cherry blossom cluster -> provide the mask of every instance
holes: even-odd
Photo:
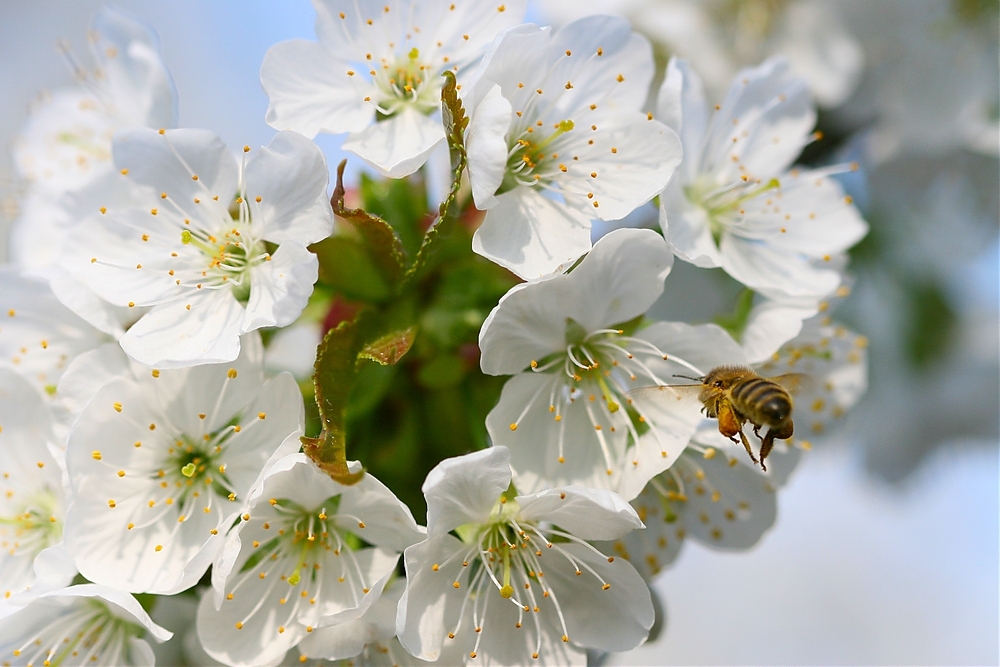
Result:
[[[776,493],[810,444],[857,402],[866,387],[865,339],[830,320],[827,311],[849,292],[846,251],[866,234],[866,224],[834,176],[852,165],[805,168],[795,162],[814,136],[816,113],[808,85],[780,58],[740,71],[716,104],[689,63],[672,58],[657,96],[647,100],[656,69],[651,44],[620,17],[585,17],[556,30],[523,23],[525,0],[315,0],[317,41],[283,41],[267,51],[260,74],[275,135],[268,145],[230,147],[209,130],[174,128],[176,95],[152,31],[115,11],[101,11],[92,30],[90,62],[75,62],[82,87],[56,92],[26,125],[15,158],[30,187],[12,235],[12,263],[0,268],[0,656],[3,665],[154,664],[154,643],[182,644],[183,660],[239,666],[350,659],[356,664],[586,665],[588,651],[627,651],[647,640],[656,616],[648,583],[675,557],[686,535],[719,549],[747,549],[776,521]],[[421,486],[427,522],[357,460],[333,475],[312,452],[306,398],[316,396],[326,436],[333,430],[328,393],[360,363],[396,365],[412,343],[379,356],[374,335],[341,376],[319,379],[333,346],[323,339],[315,388],[272,360],[283,336],[298,326],[352,324],[337,296],[315,287],[328,266],[320,243],[358,234],[335,215],[329,166],[313,139],[320,132],[345,135],[343,146],[385,179],[415,178],[437,150],[461,156],[451,202],[474,223],[463,261],[501,269],[514,286],[476,320],[475,377],[508,376],[482,423],[490,447],[435,460]],[[777,445],[765,472],[701,413],[696,393],[635,391],[682,384],[724,365],[748,366],[764,376],[804,372],[811,381],[795,398],[796,436]],[[661,321],[649,312],[662,297],[675,259],[722,274],[750,295],[738,326]],[[618,221],[641,208],[659,207],[659,229],[620,228],[600,237],[593,221]],[[170,598],[187,607],[181,622],[161,615]],[[314,363],[313,345],[292,351]],[[423,243],[450,219],[442,212]],[[451,84],[458,101],[441,102]]]

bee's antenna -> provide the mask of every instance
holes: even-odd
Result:
[[[673,377],[681,378],[686,379],[692,380],[698,382],[702,382],[705,376],[701,377],[693,377],[681,375],[676,375],[676,373]]]

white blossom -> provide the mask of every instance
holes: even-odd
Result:
[[[793,395],[796,408],[795,420],[796,430],[795,436],[789,442],[808,450],[811,446],[811,440],[822,436],[858,402],[868,387],[867,338],[831,321],[828,316],[823,315],[806,321],[801,333],[758,367],[761,375],[774,376],[789,373],[802,374],[807,378]]]
[[[255,155],[239,165],[218,136],[203,130],[127,130],[115,135],[115,164],[129,183],[122,187],[137,187],[144,205],[115,210],[106,207],[81,224],[64,250],[69,269],[94,292],[115,305],[131,308],[152,306],[119,340],[129,357],[150,367],[169,368],[234,360],[239,352],[239,335],[265,326],[286,326],[296,319],[308,300],[317,277],[318,260],[305,247],[328,236],[332,230],[332,210],[327,199],[328,174],[325,160],[316,145],[294,132],[281,132]]]
[[[124,330],[110,311],[102,321],[98,319],[99,328],[63,305],[46,280],[31,275],[20,269],[4,265],[0,270],[0,365],[11,369],[25,377],[42,396],[51,399],[55,395],[58,382],[70,363],[80,354],[112,343]]]
[[[864,236],[868,228],[849,198],[829,175],[842,168],[787,170],[809,140],[816,115],[803,82],[791,76],[784,61],[778,58],[738,73],[722,103],[710,114],[700,81],[684,62],[673,59],[658,99],[658,110],[665,123],[679,132],[686,157],[661,197],[660,222],[671,248],[680,258],[704,268],[720,267],[739,282],[771,299],[822,299],[840,286],[839,256]]]
[[[88,47],[93,64],[89,69],[75,58],[67,47],[63,48],[79,87],[60,89],[43,97],[33,109],[19,139],[15,142],[13,154],[18,169],[27,180],[50,194],[79,189],[112,170],[111,140],[114,132],[131,127],[172,127],[176,111],[175,95],[171,78],[160,57],[158,40],[152,29],[111,8],[104,8],[98,13],[88,34]]]
[[[835,7],[820,0],[795,0],[780,2],[761,0],[733,3],[728,0],[580,0],[570,3],[553,0],[543,0],[545,14],[561,21],[569,21],[588,14],[616,13],[628,17],[636,27],[667,52],[689,60],[713,93],[721,94],[740,68],[757,63],[771,55],[782,54],[789,57],[794,73],[806,81],[813,96],[822,107],[836,107],[847,100],[862,78],[865,55],[859,43],[843,23]]]
[[[158,642],[166,641],[173,634],[154,623],[133,596],[111,588],[90,584],[84,584],[43,593],[12,614],[0,618],[0,652],[6,665],[25,667],[33,665],[64,665],[68,667],[81,667],[85,665],[153,666],[154,655],[145,637],[150,636]]]
[[[717,550],[744,550],[754,545],[775,522],[777,503],[776,491],[785,484],[805,451],[812,449],[812,441],[819,438],[857,402],[867,388],[866,339],[843,328],[815,318],[806,322],[803,332],[765,363],[753,366],[765,378],[794,372],[803,375],[793,392],[795,435],[790,439],[776,441],[765,473],[751,463],[742,447],[720,434],[716,420],[706,420],[673,466],[650,481],[644,491],[631,503],[648,529],[632,533],[611,544],[608,549],[630,560],[645,578],[651,579],[674,560],[687,536]]]
[[[397,564],[399,551],[423,538],[408,509],[383,485],[368,473],[355,485],[343,486],[318,470],[304,455],[294,454],[278,461],[252,493],[240,522],[229,535],[225,551],[212,572],[217,594],[204,596],[198,608],[198,632],[205,650],[213,657],[229,665],[275,664],[293,647],[322,627],[357,621],[374,605]]]
[[[423,664],[417,659],[412,657],[404,650],[396,639],[395,619],[398,603],[405,588],[405,579],[396,578],[387,583],[380,597],[359,618],[334,625],[314,629],[297,647],[302,655],[312,659],[338,660],[357,657],[353,662],[368,665]]]
[[[315,0],[317,42],[293,40],[274,45],[266,54],[261,71],[261,83],[270,100],[266,122],[278,129],[291,129],[313,138],[318,132],[349,133],[343,145],[387,176],[397,178],[416,172],[445,136],[438,114],[443,71],[452,70],[460,74],[479,59],[495,34],[518,23],[526,10],[524,0],[497,2],[467,0]]]
[[[0,606],[13,597],[32,588],[40,577],[47,586],[61,587],[68,584],[76,572],[63,547],[63,529],[65,514],[65,497],[62,480],[62,467],[53,454],[55,438],[46,406],[24,379],[7,369],[0,369]]]
[[[464,101],[471,114],[467,137],[470,182],[476,207],[488,211],[473,239],[473,250],[527,279],[567,268],[591,247],[591,219],[617,220],[651,199],[663,188],[682,156],[676,134],[642,110],[654,69],[651,49],[646,39],[633,32],[627,22],[613,17],[589,17],[554,31],[528,24],[508,31],[494,41],[475,77],[476,83]]]
[[[633,509],[614,492],[571,486],[511,497],[508,449],[496,447],[443,461],[429,473],[422,489],[428,504],[428,539],[405,550],[407,586],[397,612],[398,639],[409,652],[425,660],[434,660],[456,645],[466,654],[465,664],[510,665],[584,665],[584,647],[616,652],[633,648],[645,640],[654,618],[648,590],[631,564],[605,555],[584,540],[612,540],[642,526]]]
[[[132,127],[173,127],[176,114],[176,97],[170,76],[160,57],[158,40],[152,29],[111,8],[103,8],[96,16],[88,37],[90,68],[75,58],[66,45],[61,45],[78,85],[46,93],[32,106],[28,121],[13,146],[13,158],[18,171],[27,182],[28,188],[10,232],[10,253],[12,261],[23,266],[45,266],[56,260],[61,241],[85,211],[95,210],[100,204],[91,205],[91,198],[112,173],[112,137],[115,132]]]
[[[717,456],[705,461],[699,454],[686,450],[668,472],[652,480],[650,484],[633,502],[633,506],[647,525],[647,530],[614,542],[609,551],[629,560],[647,580],[656,576],[676,558],[685,540],[690,537],[716,548],[734,550],[750,548],[772,524],[776,517],[776,490],[769,480],[740,459]]]
[[[627,394],[635,388],[676,383],[675,374],[700,375],[719,364],[744,362],[737,344],[717,326],[661,322],[638,328],[636,322],[660,295],[673,258],[660,235],[650,230],[622,229],[607,234],[571,273],[517,286],[504,296],[486,321],[480,334],[482,371],[490,375],[511,374],[498,404],[487,417],[487,427],[493,443],[510,449],[517,484],[522,491],[534,492],[553,486],[576,484],[616,491],[628,499],[635,497],[651,477],[672,465],[701,421],[695,404],[673,407],[668,402],[634,401]]]
[[[66,522],[66,544],[78,568],[88,580],[131,592],[176,593],[196,583],[217,555],[225,533],[251,487],[270,459],[298,450],[304,416],[301,396],[293,378],[285,373],[265,382],[258,334],[244,337],[242,354],[235,362],[174,370],[139,368],[102,386],[73,425],[66,453],[72,496]]]

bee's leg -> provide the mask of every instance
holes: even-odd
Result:
[[[758,463],[757,459],[752,452],[751,445],[741,428],[738,432],[741,440],[747,452],[754,464]],[[766,468],[763,467],[763,456],[761,462],[762,467],[766,472]]]
[[[793,423],[790,419],[785,425],[775,428],[769,428],[768,433],[764,436],[760,452],[762,469],[767,470],[764,466],[764,460],[773,448],[774,440],[779,439],[786,440],[793,436]]]
[[[719,406],[718,419],[720,433],[728,438],[737,444],[741,441],[754,464],[758,462],[752,451],[750,444],[742,430],[743,422],[732,407],[727,402]],[[739,434],[739,441],[734,437]]]

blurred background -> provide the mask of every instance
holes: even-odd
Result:
[[[870,338],[871,387],[843,429],[812,450],[779,497],[779,522],[751,553],[723,554],[692,543],[655,584],[667,610],[668,624],[657,641],[608,661],[613,664],[997,664],[1000,641],[998,511],[1000,404],[1000,202],[1000,117],[998,47],[1000,4],[995,0],[544,0],[531,4],[529,21],[558,25],[593,12],[624,14],[653,42],[661,72],[671,54],[686,57],[705,80],[710,97],[719,98],[738,69],[782,52],[809,84],[820,108],[818,127],[825,136],[802,156],[808,165],[857,161],[862,167],[843,182],[871,224],[871,234],[852,253],[853,292],[834,316]],[[175,0],[170,3],[119,0],[110,4],[155,27],[179,97],[179,126],[209,128],[233,146],[266,144],[275,132],[263,121],[267,103],[257,76],[265,51],[279,40],[314,37],[313,10],[308,0]],[[24,187],[10,161],[10,150],[38,94],[72,85],[71,71],[55,46],[63,38],[80,54],[99,0],[3,0],[0,9],[0,253],[6,257],[6,229],[16,216]],[[718,315],[718,305],[690,300],[703,276],[678,262],[668,282],[665,314],[698,322]],[[331,165],[341,160],[340,137],[317,137]],[[653,224],[652,208],[632,215],[628,224]]]

